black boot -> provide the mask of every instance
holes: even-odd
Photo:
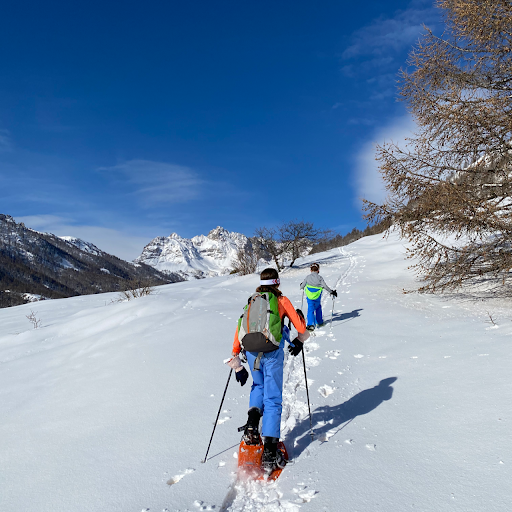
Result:
[[[248,412],[248,420],[244,432],[244,442],[248,445],[258,445],[260,441],[259,428],[259,424],[262,414],[260,409],[256,407],[252,407]]]
[[[281,451],[277,449],[279,438],[271,437],[265,437],[264,448],[262,459],[262,468],[266,474],[270,474],[275,470],[279,468],[284,468],[286,462]]]

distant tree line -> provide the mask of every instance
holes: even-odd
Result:
[[[335,248],[347,245],[358,240],[363,237],[382,233],[390,227],[390,220],[386,220],[367,227],[363,230],[355,228],[345,235],[337,234],[320,241],[313,246],[309,254],[313,254],[329,250]]]
[[[362,231],[356,228],[346,235],[335,234],[331,231],[318,229],[310,222],[293,220],[272,228],[262,227],[256,229],[255,236],[250,239],[251,244],[239,250],[235,259],[233,272],[244,276],[255,272],[260,259],[273,262],[279,271],[283,269],[286,261],[291,268],[296,260],[301,257],[349,244],[365,236],[381,233],[389,227],[389,221],[384,221],[366,228]]]

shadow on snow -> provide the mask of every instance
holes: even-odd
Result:
[[[351,421],[355,418],[371,412],[384,402],[392,399],[393,389],[392,385],[397,379],[397,377],[390,377],[380,381],[378,385],[372,388],[362,391],[354,396],[344,403],[333,406],[323,406],[316,409],[312,412],[312,417],[315,439],[339,427],[332,435],[336,435],[341,430]],[[310,424],[309,415],[301,421],[286,435],[285,442],[292,459],[297,458],[312,442],[310,435]]]
[[[359,312],[364,310],[361,308],[348,313],[334,313],[334,315],[332,315],[332,322],[348,321],[361,316]],[[330,322],[331,321],[330,317],[329,319],[325,321],[326,324]]]
[[[346,254],[341,253],[338,253],[327,256],[321,257],[316,261],[321,265],[326,265],[333,262],[338,261],[342,259],[347,259],[350,257]],[[302,263],[298,264],[296,263],[291,267],[286,265],[283,270],[288,269],[298,270],[305,269],[309,269],[314,260],[306,263]]]

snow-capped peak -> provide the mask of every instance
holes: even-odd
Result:
[[[98,255],[102,254],[102,251],[98,247],[91,243],[83,240],[79,238],[71,236],[60,236],[59,238],[74,246],[83,251],[91,254]]]
[[[201,234],[190,239],[184,238],[174,232],[167,237],[157,237],[147,244],[142,253],[135,261],[142,262],[164,271],[180,271],[189,277],[207,277],[229,273],[233,267],[233,263],[239,250],[252,247],[250,240],[242,233],[231,232],[219,226],[209,232],[206,236]]]
[[[209,238],[213,240],[220,239],[224,239],[229,238],[230,234],[227,230],[222,227],[219,226],[209,232],[207,236]]]

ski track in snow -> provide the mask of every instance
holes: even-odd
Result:
[[[307,503],[314,499],[317,491],[303,485],[293,489],[296,495],[294,500],[284,499],[279,487],[279,480],[269,483],[261,481],[245,481],[235,480],[228,492],[220,509],[221,512],[239,512],[263,510],[267,512],[295,512],[299,510],[301,503]],[[281,438],[285,441],[291,460],[284,472],[293,472],[293,464],[299,463],[304,454],[295,459],[292,443],[297,443],[297,439],[288,439],[287,436],[299,422],[309,421],[308,405],[305,398],[306,390],[302,356],[292,357],[285,349],[283,397],[283,408],[281,422]],[[305,343],[304,347],[306,370],[321,364],[322,359],[309,354],[320,349],[323,340],[330,343],[335,339],[326,321],[325,328],[315,330],[315,342],[311,338]],[[342,260],[349,259],[349,267],[337,279],[332,289],[347,285],[347,280],[357,265],[357,258],[342,248],[338,248]],[[326,442],[339,431],[339,426],[315,437],[315,441],[311,444],[305,452],[307,457],[321,443]],[[324,384],[318,388],[318,393],[325,399],[337,389]],[[329,272],[330,266],[335,266],[340,260],[336,260],[322,266],[322,271],[327,281],[332,281],[332,276]],[[326,293],[322,301],[322,307],[325,315],[330,315],[331,311],[327,308],[330,296]],[[330,350],[325,353],[333,359],[337,359],[342,351],[335,349]],[[311,386],[313,382],[309,377],[308,384],[311,402]],[[299,390],[303,396],[297,397]],[[304,436],[310,436],[309,431]],[[292,303],[295,298],[291,297]]]

